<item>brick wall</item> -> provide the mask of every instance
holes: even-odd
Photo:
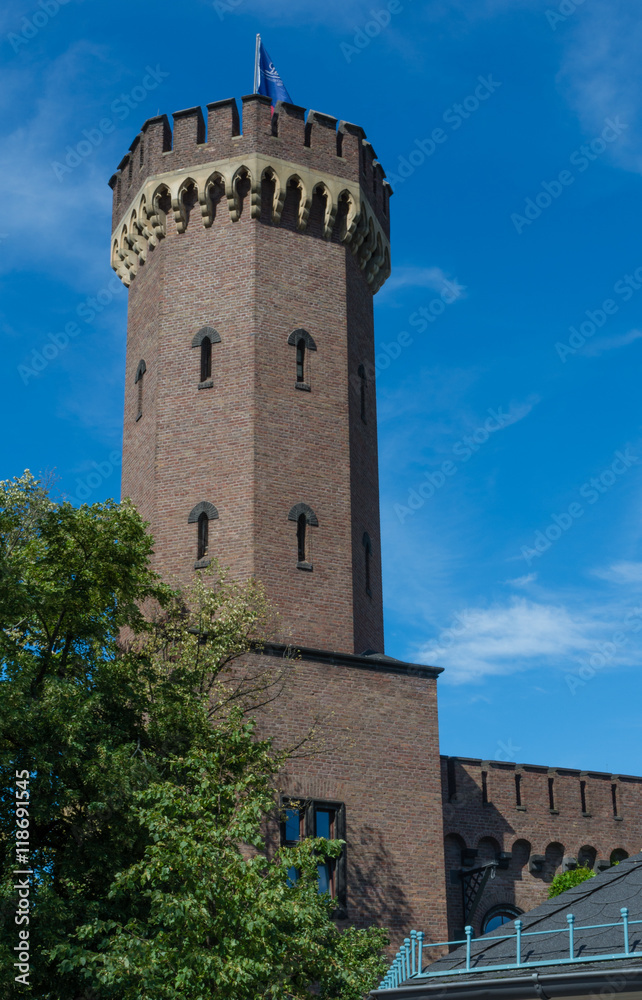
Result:
[[[441,757],[441,765],[449,928],[451,935],[463,927],[461,884],[451,884],[449,872],[462,867],[462,859],[470,868],[493,859],[497,852],[510,852],[512,856],[508,869],[497,871],[496,877],[488,882],[472,923],[478,934],[485,913],[494,905],[507,902],[526,912],[546,899],[550,880],[568,862],[588,860],[591,867],[610,860],[614,852],[637,853],[642,847],[642,778],[576,770],[463,758]],[[519,805],[516,778],[519,784]]]

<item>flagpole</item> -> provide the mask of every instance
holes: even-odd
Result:
[[[254,94],[258,93],[259,85],[259,62],[260,44],[260,40],[261,36],[257,32],[256,38],[255,57],[254,80]]]

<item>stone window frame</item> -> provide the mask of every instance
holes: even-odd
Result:
[[[301,840],[316,836],[316,811],[327,811],[333,813],[331,838],[346,841],[346,806],[342,801],[290,796],[280,796],[280,846],[293,846]],[[334,914],[335,917],[341,918],[346,916],[347,858],[346,843],[337,859],[328,859],[331,866],[331,896],[337,903],[337,909]],[[299,812],[300,831],[299,840],[295,841],[286,839],[286,810],[295,810]]]
[[[192,348],[201,347],[201,378],[198,384],[198,389],[204,389],[213,387],[213,380],[211,376],[211,357],[210,360],[210,377],[203,379],[203,341],[207,338],[210,343],[210,352],[213,345],[222,342],[220,335],[213,327],[203,326],[194,336],[191,343]]]
[[[313,564],[309,557],[309,543],[306,530],[305,550],[306,554],[306,559],[299,559],[300,551],[299,526],[301,523],[300,519],[305,518],[305,526],[318,527],[319,522],[317,516],[311,507],[307,503],[299,502],[292,507],[288,514],[288,520],[297,523],[297,568],[302,570],[309,571],[313,571]]]
[[[134,384],[138,385],[137,402],[137,414],[135,420],[136,422],[141,419],[143,412],[143,396],[144,376],[147,370],[145,361],[141,359],[138,364],[135,377]]]
[[[295,381],[295,389],[306,391],[311,391],[309,352],[317,352],[317,346],[314,339],[308,331],[302,328],[298,328],[291,333],[288,338],[288,345],[293,346],[297,349],[297,362],[298,360],[298,345],[302,340],[305,345],[305,352],[308,356],[307,362],[304,361],[303,377],[300,381],[297,373]]]
[[[205,514],[209,526],[210,521],[219,519],[219,514],[217,509],[210,501],[201,501],[193,507],[188,516],[188,524],[197,524],[199,532],[199,546],[197,549],[197,558],[194,564],[194,569],[202,569],[209,565],[212,561],[212,557],[205,554],[201,556],[200,549],[201,516]]]

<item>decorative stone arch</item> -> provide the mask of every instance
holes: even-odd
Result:
[[[271,217],[272,224],[278,224],[280,221],[285,200],[286,186],[281,184],[281,182],[278,171],[271,166],[267,166],[262,170],[260,180],[262,184],[265,180],[274,184],[272,203],[270,207]]]
[[[181,233],[185,232],[188,221],[188,212],[185,203],[185,196],[188,191],[194,189],[198,198],[198,187],[196,181],[190,176],[183,179],[177,192],[172,198],[172,206],[177,232]]]
[[[238,189],[238,185],[241,180],[249,179],[251,196],[251,210],[250,214],[252,218],[258,218],[260,214],[260,181],[258,187],[253,177],[252,170],[243,162],[235,170],[231,177],[226,177],[225,189],[231,221],[235,222],[239,221],[241,214],[241,198]]]
[[[297,212],[297,230],[304,231],[307,225],[311,206],[311,196],[307,189],[305,184],[301,177],[298,173],[294,172],[288,176],[285,186],[285,194],[291,188],[298,188],[299,196],[299,200]]]
[[[221,343],[221,338],[217,331],[211,327],[207,326],[203,326],[193,337],[191,345],[193,348],[201,346],[203,341],[207,336],[212,344]]]
[[[288,520],[296,522],[301,514],[304,514],[308,525],[318,527],[318,521],[317,516],[310,506],[301,502],[294,505],[290,510],[288,514]]]
[[[221,198],[225,196],[226,183],[224,175],[217,170],[210,174],[206,181],[200,187],[198,196],[201,209],[201,213],[204,227],[209,229],[212,225],[216,214],[216,206]],[[218,197],[213,197],[216,190],[220,191]]]
[[[341,210],[344,204],[346,207],[345,217],[342,213],[342,224],[339,231],[339,239],[349,244],[352,241],[357,225],[359,214],[356,202],[353,194],[349,189],[345,188],[338,194],[337,205],[338,210]]]
[[[166,221],[167,217],[165,207],[161,204],[164,199],[170,206],[172,200],[170,190],[166,183],[161,183],[156,188],[153,193],[148,214],[150,222],[156,236],[160,239],[166,237]]]
[[[201,501],[191,510],[188,519],[188,524],[197,523],[201,514],[206,514],[208,520],[214,520],[219,519],[219,514],[217,509],[211,502],[205,501]]]
[[[323,235],[326,240],[331,239],[338,208],[338,202],[334,201],[332,193],[327,185],[322,180],[313,187],[313,195],[319,195],[325,199],[325,205],[323,225]]]
[[[300,340],[304,340],[306,345],[307,350],[316,351],[317,349],[316,343],[310,333],[306,330],[302,328],[298,328],[289,335],[288,340],[288,344],[295,347]]]

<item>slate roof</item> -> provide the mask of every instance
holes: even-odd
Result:
[[[522,933],[558,929],[568,930],[566,915],[571,912],[575,915],[575,951],[578,956],[623,952],[623,933],[621,927],[581,931],[580,927],[621,921],[620,908],[629,907],[629,920],[642,919],[642,852],[605,871],[522,915]],[[471,965],[506,964],[515,962],[515,941],[497,940],[503,934],[515,934],[514,920],[472,942]],[[557,959],[569,958],[568,933],[522,938],[522,961],[535,961],[551,959],[551,966],[555,966]],[[440,972],[465,966],[465,947],[460,947],[430,965],[429,972]],[[642,924],[634,925],[629,932],[630,951],[642,957]]]
[[[586,929],[580,928],[621,921],[620,908],[628,907],[630,921],[642,919],[642,852],[554,898],[521,916],[522,932],[560,930],[565,933],[522,937],[521,962],[550,961],[547,965],[524,969],[496,970],[495,966],[516,963],[516,939],[504,940],[502,935],[515,934],[514,920],[471,942],[471,971],[448,976],[449,970],[465,969],[465,946],[461,946],[424,968],[424,972],[446,974],[433,979],[412,979],[395,990],[373,991],[372,996],[428,996],[441,990],[451,994],[451,985],[458,992],[484,992],[491,981],[508,980],[512,983],[554,974],[556,979],[581,979],[624,969],[633,969],[635,979],[642,983],[642,923],[629,926],[630,957],[598,962],[559,964],[559,960],[569,958],[569,943],[567,913],[575,915],[575,953],[577,957],[620,953],[624,951],[623,927]]]

